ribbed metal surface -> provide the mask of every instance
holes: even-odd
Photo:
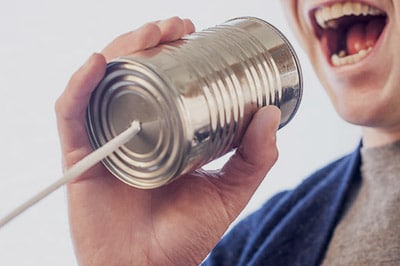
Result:
[[[259,107],[274,104],[282,110],[281,127],[289,122],[297,110],[302,94],[302,81],[300,68],[296,55],[287,40],[271,25],[261,20],[253,18],[237,18],[215,27],[193,34],[173,43],[137,53],[131,56],[118,59],[108,65],[106,75],[93,94],[88,109],[87,123],[89,136],[94,147],[99,147],[125,129],[134,119],[142,122],[142,130],[137,137],[103,161],[107,168],[124,182],[139,188],[154,188],[169,182],[178,176],[202,165],[224,154],[237,146],[252,116]]]

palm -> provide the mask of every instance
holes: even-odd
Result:
[[[214,183],[204,175],[196,173],[182,177],[171,185],[152,190],[139,190],[124,184],[108,173],[102,166],[98,166],[92,173],[98,177],[94,179],[85,179],[69,186],[70,209],[72,229],[76,235],[76,246],[87,245],[101,251],[102,256],[114,256],[116,246],[119,252],[148,258],[152,261],[160,261],[169,260],[178,255],[172,255],[174,250],[181,249],[180,257],[189,253],[193,247],[187,245],[189,235],[191,242],[195,242],[197,251],[203,249],[203,256],[208,253],[210,240],[215,243],[225,230],[231,220],[228,216],[223,202]],[[139,252],[132,253],[131,250],[143,250]],[[82,223],[89,226],[82,228]],[[93,257],[93,253],[85,255]],[[135,261],[139,258],[131,258]],[[201,243],[205,244],[201,248]],[[186,251],[183,247],[188,247]]]

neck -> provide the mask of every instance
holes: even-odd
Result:
[[[385,145],[400,140],[400,126],[398,126],[398,127],[390,129],[371,128],[367,127],[363,128],[363,146],[367,148],[372,147],[376,147]]]

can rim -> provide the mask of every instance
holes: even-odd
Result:
[[[151,172],[145,173],[141,176],[131,174],[136,171],[128,172],[123,170],[126,165],[113,163],[123,152],[122,148],[128,149],[123,146],[114,153],[103,160],[103,165],[115,176],[123,182],[134,187],[146,189],[155,188],[170,182],[175,178],[177,173],[181,171],[186,162],[187,158],[183,156],[184,152],[188,147],[187,143],[181,143],[182,145],[174,145],[177,139],[181,139],[185,140],[187,133],[182,126],[177,126],[178,124],[183,125],[183,116],[186,115],[182,111],[182,104],[179,97],[166,93],[159,98],[166,99],[164,103],[159,103],[160,105],[165,104],[163,108],[172,108],[177,115],[172,117],[166,116],[161,117],[170,120],[164,123],[170,125],[174,125],[174,130],[170,135],[170,143],[166,143],[168,149],[176,155],[171,156],[167,153],[164,158],[160,158],[164,162],[159,164],[159,169],[154,166],[150,167],[156,174],[152,175]],[[97,136],[98,130],[102,131],[107,130],[95,120],[96,113],[95,100],[97,99],[95,93],[103,94],[107,86],[107,81],[105,77],[98,85],[99,91],[94,92],[88,105],[86,115],[86,127],[91,145],[95,149],[104,144],[101,138],[106,138],[104,132],[102,136]],[[116,69],[125,64],[134,65],[143,71],[142,75],[151,75],[152,81],[161,86],[170,87],[169,81],[162,77],[151,67],[147,64],[145,65],[136,58],[128,57],[121,57],[112,61],[107,64],[107,71],[112,71],[111,68]],[[156,91],[162,93],[162,89]],[[166,130],[171,129],[169,125]],[[136,170],[138,173],[143,171]],[[168,90],[169,93],[174,90]],[[128,163],[128,167],[132,167]],[[168,166],[173,165],[173,167]]]
[[[285,35],[276,27],[272,24],[260,18],[251,16],[242,16],[236,17],[228,20],[225,22],[232,22],[238,20],[249,20],[260,23],[260,24],[264,24],[270,27],[284,42],[288,48],[294,60],[296,66],[296,70],[298,74],[298,85],[299,95],[296,99],[296,103],[290,115],[287,120],[279,124],[279,129],[280,129],[287,125],[294,118],[297,113],[301,103],[303,95],[303,73],[299,58],[293,46],[289,41]]]

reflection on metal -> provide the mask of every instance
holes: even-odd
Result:
[[[136,53],[130,56],[119,58],[108,64],[106,75],[93,94],[88,108],[87,123],[89,136],[94,148],[98,148],[121,132],[135,120],[141,121],[142,129],[138,135],[102,162],[117,177],[128,184],[140,188],[155,188],[170,182],[180,175],[199,167],[235,148],[240,141],[253,114],[261,107],[267,105],[277,105],[282,111],[281,127],[288,123],[297,111],[302,95],[302,77],[298,60],[290,44],[278,30],[266,22],[256,18],[245,17],[230,20],[222,24],[190,35],[180,40]]]

